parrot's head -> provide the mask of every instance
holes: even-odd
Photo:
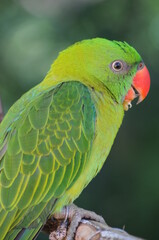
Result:
[[[142,59],[136,50],[125,42],[111,41],[105,39],[99,38],[94,39],[81,41],[75,44],[63,51],[52,66],[51,70],[58,79],[58,77],[64,81],[73,80],[78,80],[91,87],[97,90],[105,89],[109,92],[116,102],[123,104],[124,110],[128,110],[131,105],[132,100],[138,97],[138,103],[142,101],[147,95],[150,87],[150,76],[148,71]]]

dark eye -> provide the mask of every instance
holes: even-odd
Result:
[[[112,65],[112,69],[117,72],[122,70],[123,68],[123,63],[121,61],[117,60],[113,62]]]

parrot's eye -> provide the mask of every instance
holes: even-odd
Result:
[[[113,62],[111,66],[112,68],[115,72],[119,72],[119,71],[123,70],[123,63],[121,61],[117,60]]]

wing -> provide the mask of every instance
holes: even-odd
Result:
[[[60,198],[65,192],[76,180],[80,174],[90,153],[95,130],[95,108],[88,88],[78,82],[63,83],[43,94],[38,95],[31,103],[26,104],[26,108],[16,117],[10,129],[8,122],[6,133],[0,146],[1,152],[0,193],[0,204],[3,209],[11,210],[17,207],[19,210],[30,208],[43,202],[47,202],[52,198]]]

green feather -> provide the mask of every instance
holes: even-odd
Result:
[[[55,160],[53,154],[50,153],[49,155],[42,155],[39,162],[39,167],[41,171],[45,174],[49,174],[53,171],[54,165]]]
[[[4,170],[7,178],[10,179],[14,179],[18,174],[20,168],[20,164],[22,159],[22,153],[20,152],[19,154],[13,155],[9,155],[9,153],[7,152],[4,157]]]
[[[1,187],[1,203],[4,209],[9,210],[13,209],[14,206],[17,205],[16,201],[19,195],[21,186],[23,182],[24,176],[23,177],[20,173],[17,178],[14,181],[12,185],[13,186],[7,187]]]

